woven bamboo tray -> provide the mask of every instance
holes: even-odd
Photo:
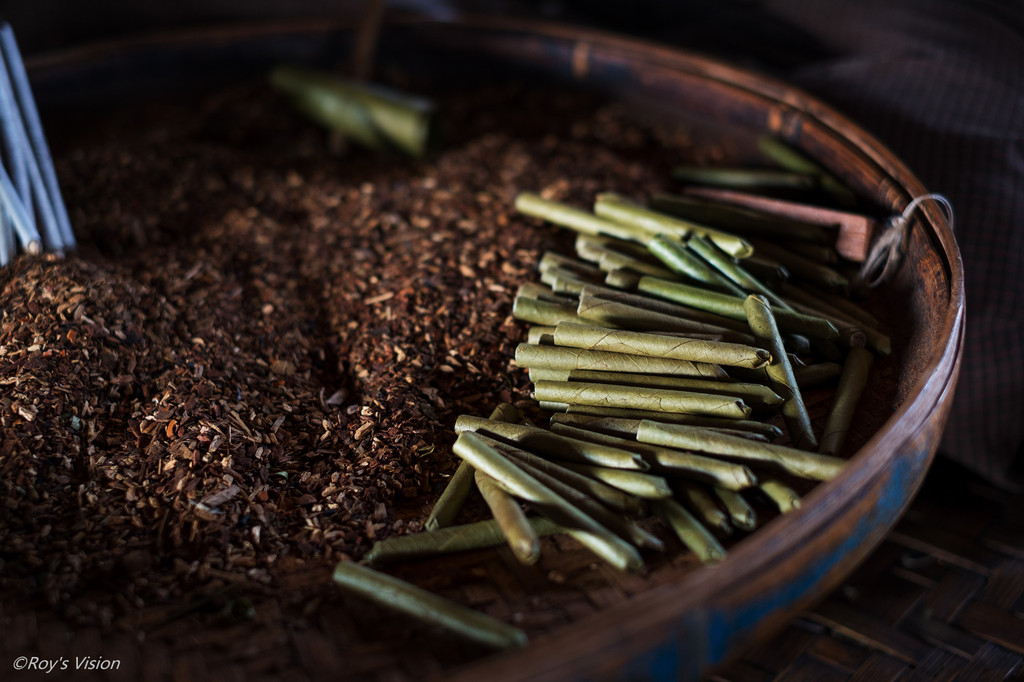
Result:
[[[289,599],[254,588],[250,593],[260,616],[256,623],[230,628],[205,626],[201,617],[181,619],[148,635],[72,632],[58,622],[33,613],[5,612],[4,631],[19,633],[7,650],[99,651],[133,661],[138,676],[148,679],[199,679],[217,675],[248,679],[292,673],[313,678],[343,675],[373,679],[440,676],[463,679],[694,679],[785,625],[796,613],[836,588],[883,539],[919,488],[938,443],[958,373],[964,319],[962,269],[950,228],[934,207],[926,207],[909,243],[909,254],[892,287],[890,319],[902,321],[891,332],[897,350],[884,400],[870,408],[855,439],[861,445],[842,475],[808,494],[802,510],[780,518],[735,546],[723,564],[703,569],[691,561],[664,561],[643,578],[584,571],[593,560],[568,543],[536,573],[519,568],[500,552],[413,564],[398,571],[426,586],[499,616],[521,613],[538,620],[542,633],[525,650],[481,659],[464,668],[462,655],[402,666],[394,649],[359,641],[360,619],[341,608],[301,620],[303,598],[331,599],[328,566],[287,575],[278,587]],[[898,213],[925,189],[892,154],[841,115],[786,85],[694,55],[600,33],[541,24],[464,17],[447,23],[407,20],[390,26],[382,43],[383,57],[426,72],[518,73],[589,88],[751,133],[772,133],[812,155],[884,213]],[[112,93],[142,94],[177,83],[214,84],[287,60],[327,63],[348,40],[347,25],[319,22],[285,26],[245,27],[155,37],[88,48],[36,61],[32,73],[42,105],[94,104]],[[492,578],[488,586],[452,579],[458,570]],[[560,587],[538,578],[553,572],[573,577]],[[140,615],[139,632],[152,621]]]
[[[739,660],[712,676],[713,680],[885,680],[1020,679],[1024,672],[1024,503],[953,466],[940,463],[931,472],[911,508],[870,558],[837,590],[811,611],[800,615],[772,639],[745,652]]]

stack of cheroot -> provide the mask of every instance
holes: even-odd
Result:
[[[550,413],[550,425],[541,428],[512,404],[499,404],[489,418],[460,415],[453,452],[463,460],[427,519],[425,532],[379,540],[363,558],[363,564],[380,565],[403,559],[506,544],[523,565],[539,561],[542,535],[567,533],[618,570],[637,571],[644,567],[644,555],[667,550],[664,531],[671,533],[702,563],[723,560],[727,552],[719,538],[756,530],[766,502],[783,514],[801,506],[801,492],[841,472],[850,449],[843,446],[875,356],[890,354],[890,339],[878,330],[878,320],[843,296],[853,287],[841,268],[862,260],[870,238],[871,219],[853,213],[747,194],[735,188],[800,180],[844,207],[856,201],[844,187],[798,159],[797,172],[773,173],[728,168],[726,195],[707,194],[705,186],[683,196],[659,195],[649,209],[612,193],[598,196],[592,213],[527,192],[516,198],[518,211],[576,231],[576,258],[549,251],[539,263],[541,283],[523,284],[514,303],[514,317],[534,325],[516,352],[516,363],[529,371],[540,415]],[[335,580],[344,587],[494,647],[516,646],[526,641],[523,632],[346,560],[336,567]],[[809,388],[836,382],[823,429],[815,429],[803,399]],[[476,489],[494,518],[473,523],[453,525],[462,503]],[[699,170],[702,182],[714,185],[722,171]],[[792,151],[781,149],[785,168],[794,167]],[[767,141],[767,151],[778,160],[778,143]],[[772,443],[785,433],[791,444]]]
[[[60,252],[75,248],[75,240],[60,192],[48,147],[20,53],[11,27],[5,23],[0,28],[0,136],[2,140],[2,163],[0,167],[0,267],[7,265],[20,250],[32,254],[47,250]]]

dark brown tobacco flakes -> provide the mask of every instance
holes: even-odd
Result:
[[[58,169],[82,248],[70,257],[23,257],[0,273],[0,477],[4,509],[0,519],[0,584],[6,596],[42,597],[74,619],[105,624],[146,604],[168,603],[213,580],[274,585],[282,561],[311,560],[327,565],[343,554],[359,557],[375,539],[417,528],[455,465],[450,450],[453,420],[462,412],[486,415],[498,402],[526,398],[526,376],[509,365],[524,329],[511,319],[511,301],[518,284],[531,278],[539,255],[561,237],[515,215],[512,206],[517,191],[530,188],[560,200],[583,201],[601,188],[635,195],[662,189],[666,166],[652,157],[656,134],[629,123],[622,109],[585,98],[501,88],[451,99],[446,151],[415,166],[358,152],[340,158],[325,152],[325,136],[257,86],[224,93],[202,103],[122,111],[58,151]]]

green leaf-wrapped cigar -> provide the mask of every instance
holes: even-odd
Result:
[[[669,377],[654,375],[586,370],[568,370],[559,375],[538,376],[536,380],[574,381],[605,383],[689,391],[739,397],[746,403],[754,407],[772,407],[782,405],[783,399],[768,387],[762,384],[707,380],[687,377]]]
[[[638,293],[633,293],[593,283],[583,283],[573,291],[554,289],[558,293],[583,297],[588,295],[625,304],[631,307],[659,313],[664,316],[674,316],[705,323],[728,330],[748,334],[749,330],[744,317],[741,321],[670,301]]]
[[[530,281],[520,285],[517,291],[515,298],[526,298],[562,304],[571,304],[576,303],[575,296],[560,295],[544,284]]]
[[[788,300],[791,307],[802,309],[830,320],[839,329],[850,327],[861,330],[867,339],[868,347],[880,354],[888,356],[891,352],[891,341],[888,336],[825,301],[821,298],[802,288],[788,284],[784,284],[780,287],[780,291]]]
[[[797,492],[777,478],[770,476],[761,476],[759,480],[758,487],[764,495],[770,499],[778,508],[780,512],[785,513],[799,509],[801,505],[801,499]]]
[[[539,401],[559,402],[571,405],[593,405],[676,413],[680,412],[724,417],[747,418],[752,410],[739,398],[728,396],[663,389],[580,382],[539,381],[534,386],[534,397]]]
[[[849,285],[849,280],[839,272],[821,263],[813,261],[802,255],[776,245],[764,240],[753,240],[758,254],[766,256],[781,264],[794,276],[811,283],[826,287],[829,291],[845,291]]]
[[[658,499],[671,498],[673,493],[668,483],[664,477],[641,472],[622,469],[614,469],[584,464],[566,463],[566,467],[581,474],[589,476],[618,489],[648,501]]]
[[[640,548],[664,551],[664,545],[658,538],[644,529],[634,522],[620,515],[584,493],[522,460],[513,458],[518,466],[568,502],[574,505],[597,522],[623,539]],[[499,443],[494,446],[504,454],[511,455],[502,448]]]
[[[564,321],[580,321],[576,311],[578,303],[571,301],[564,303],[558,303],[519,296],[514,299],[513,306],[513,316],[519,320],[539,325],[552,326]]]
[[[652,263],[609,249],[605,249],[601,253],[597,262],[600,269],[605,272],[621,269],[647,275],[657,276],[672,280],[677,276],[670,270],[657,264]]]
[[[600,443],[642,454],[656,470],[667,476],[680,476],[737,490],[753,486],[756,482],[756,478],[749,468],[735,463],[661,446],[637,442],[636,440],[602,433],[556,422],[551,425],[552,431],[568,437]]]
[[[545,220],[559,226],[571,229],[579,233],[595,235],[604,234],[613,236],[626,240],[643,241],[636,232],[616,223],[600,218],[591,213],[560,202],[545,199],[533,193],[525,192],[516,196],[515,207],[520,213]]]
[[[569,415],[604,419],[608,418],[635,421],[649,420],[657,422],[683,424],[693,426],[732,429],[740,429],[760,434],[769,439],[773,439],[782,435],[782,430],[770,423],[751,420],[735,419],[737,420],[699,415],[676,414],[639,410],[633,410],[592,406],[566,406],[565,410],[551,410],[558,412],[565,412]],[[637,429],[633,428],[630,432],[635,434]]]
[[[552,251],[546,251],[538,263],[538,270],[542,274],[553,269],[560,270],[571,273],[578,277],[602,278],[605,273],[595,266],[575,258]]]
[[[583,287],[588,284],[602,282],[607,273],[600,271],[602,275],[591,278],[559,267],[550,267],[540,274],[541,281],[549,286],[556,294],[571,296],[578,296]]]
[[[482,432],[476,432],[478,437],[521,465],[528,466],[530,471],[538,470],[572,487],[578,491],[627,516],[640,516],[647,509],[643,500],[572,470],[557,462],[488,436]]]
[[[786,170],[798,173],[806,173],[815,177],[821,188],[840,206],[848,208],[857,205],[856,195],[844,184],[822,166],[795,148],[776,138],[768,136],[762,136],[759,141],[759,149]]]
[[[818,186],[818,181],[814,174],[789,170],[726,167],[679,166],[672,170],[673,179],[688,183],[718,187],[756,189],[812,190]]]
[[[577,311],[578,318],[585,324],[595,323],[599,325],[630,330],[655,330],[662,333],[678,333],[692,335],[697,334],[722,338],[728,337],[732,340],[746,339],[753,340],[753,336],[704,322],[666,314],[599,297],[591,292],[588,287],[584,287],[580,295]]]
[[[716,485],[713,489],[714,493],[721,502],[727,513],[733,526],[744,531],[751,531],[755,529],[757,524],[757,513],[739,492]]]
[[[726,557],[726,550],[697,519],[678,502],[673,499],[662,499],[651,502],[652,509],[673,531],[682,543],[687,547],[704,563],[719,561]]]
[[[709,265],[701,258],[690,252],[686,244],[670,236],[659,234],[652,238],[648,243],[648,249],[673,272],[738,297],[746,296],[746,292],[731,280]]]
[[[842,369],[842,364],[831,362],[822,362],[800,367],[793,366],[793,369],[797,384],[801,389],[814,388],[829,383],[840,376]]]
[[[645,332],[638,332],[627,330],[612,330],[606,327],[588,326],[581,324],[558,324],[554,336],[556,345],[599,351],[604,351],[722,365],[753,368],[768,364],[773,359],[767,350],[734,343],[698,340]]]
[[[695,452],[724,457],[750,464],[786,472],[798,477],[814,480],[827,480],[839,474],[845,463],[842,459],[773,444],[759,443],[690,426],[655,422],[643,420],[636,435],[639,441]]]
[[[709,291],[695,286],[649,277],[641,277],[637,284],[637,290],[691,307],[705,310],[730,319],[747,321],[743,305],[746,295],[740,298]],[[785,309],[773,310],[780,332],[800,334],[819,339],[832,340],[839,338],[839,332],[833,323],[822,317],[805,314]]]
[[[854,347],[849,350],[842,371],[832,407],[817,451],[824,454],[835,455],[841,451],[843,443],[852,423],[857,405],[867,384],[868,374],[874,358],[871,352],[863,348]]]
[[[336,565],[333,575],[334,582],[345,590],[382,605],[399,611],[425,622],[442,627],[467,639],[498,649],[525,646],[528,637],[521,630],[483,614],[445,599],[399,579],[349,561],[342,561]]]
[[[621,418],[596,416],[558,411],[550,417],[550,424],[562,424],[625,438],[629,436],[635,436],[640,423],[644,418],[659,417],[658,413],[646,413],[645,417]],[[769,442],[770,438],[764,434],[770,430],[744,430],[740,428],[726,428],[718,426],[701,426],[711,431],[745,438],[763,442]],[[730,420],[730,423],[743,423],[747,428],[751,424],[771,426],[772,430],[776,427],[760,422],[745,420]]]
[[[436,530],[404,535],[397,535],[376,542],[362,560],[366,564],[381,565],[393,561],[454,553],[503,545],[506,541],[502,531],[495,520],[488,519],[483,521],[441,528]],[[566,531],[563,527],[543,517],[529,517],[529,522],[537,536],[544,536]]]
[[[533,565],[540,558],[540,539],[530,524],[520,504],[510,495],[490,476],[480,471],[476,471],[474,476],[476,485],[495,520],[498,524],[513,554],[519,562],[525,565]]]
[[[371,149],[396,149],[415,158],[427,153],[434,139],[434,106],[429,100],[400,93],[391,89],[343,80],[334,75],[283,66],[273,70],[269,76],[272,87],[288,96],[297,108],[316,121]]]
[[[485,472],[512,494],[538,507],[546,516],[570,529],[582,531],[573,535],[586,546],[618,569],[633,571],[641,569],[644,563],[635,548],[602,526],[518,467],[471,432],[462,432],[452,447],[455,453],[472,464],[476,470]]]
[[[702,377],[718,380],[727,380],[728,376],[720,366],[706,363],[694,363],[684,360],[642,356],[605,351],[595,351],[583,349],[533,344],[518,344],[515,354],[515,361],[518,366],[527,368],[558,369],[568,370],[577,369],[584,369],[678,376]]]
[[[786,400],[781,410],[794,444],[799,448],[811,450],[817,446],[817,441],[788,357],[785,351],[770,305],[764,297],[752,295],[743,303],[751,330],[760,344],[766,346],[772,353],[773,360],[765,369],[774,389]]]
[[[732,535],[733,529],[729,517],[719,506],[708,488],[702,485],[685,481],[679,481],[675,485],[683,500],[696,514],[697,518],[703,522],[709,529],[716,531],[721,535]]]
[[[554,346],[554,326],[534,325],[529,328],[527,335],[527,343],[535,345],[541,345]]]
[[[650,203],[653,208],[668,214],[712,225],[745,236],[761,236],[778,239],[799,240],[801,244],[825,245],[835,243],[835,229],[830,230],[819,225],[775,215],[739,206],[735,206],[698,196],[660,193],[653,196]]]
[[[746,291],[763,295],[779,307],[785,309],[790,307],[777,294],[732,260],[712,243],[694,234],[687,242],[688,246],[702,258],[720,272]]]
[[[724,251],[737,258],[744,258],[753,254],[753,249],[750,244],[738,236],[697,223],[683,220],[652,210],[630,201],[619,195],[612,193],[603,193],[598,196],[594,209],[597,215],[612,221],[633,227],[653,235],[662,233],[680,238],[686,238],[696,234],[710,239]]]
[[[510,424],[468,415],[462,415],[456,419],[455,427],[456,433],[483,431],[503,439],[513,441],[528,450],[559,459],[600,465],[608,467],[644,471],[651,467],[642,457],[634,453],[611,447],[561,436],[539,427],[522,424]]]
[[[466,462],[461,461],[451,479],[432,509],[425,523],[425,527],[428,531],[451,525],[455,517],[472,488],[473,484],[473,470]],[[510,403],[501,403],[491,412],[490,419],[511,423],[516,423],[521,419],[518,409]]]

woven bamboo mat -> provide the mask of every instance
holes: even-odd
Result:
[[[732,682],[771,680],[989,680],[1024,679],[1024,500],[1012,498],[942,464],[930,473],[919,497],[891,535],[842,587],[811,611],[795,619],[773,639],[750,650],[711,679]],[[329,587],[329,575],[325,569],[292,572],[284,591],[295,596],[288,600],[244,586],[255,615],[253,621],[232,617],[230,610],[240,608],[230,586],[185,613],[173,610],[143,612],[133,628],[72,628],[46,609],[30,610],[0,605],[0,663],[8,667],[19,656],[100,656],[121,661],[119,671],[85,673],[95,680],[264,680],[288,678],[290,682],[346,677],[393,681],[442,676],[446,666],[481,654],[458,646],[449,651],[430,650],[431,659],[414,656],[400,662],[379,642],[408,635],[382,625],[372,632]],[[6,667],[2,679],[83,679],[66,673],[8,676]],[[549,610],[574,620],[565,608]],[[601,606],[591,601],[585,611]]]
[[[779,635],[751,650],[711,679],[717,682],[750,682],[768,680],[850,681],[881,682],[888,680],[1024,680],[1024,500],[1000,492],[941,461],[931,473],[912,507],[886,540],[843,586],[814,609],[791,622]]]

